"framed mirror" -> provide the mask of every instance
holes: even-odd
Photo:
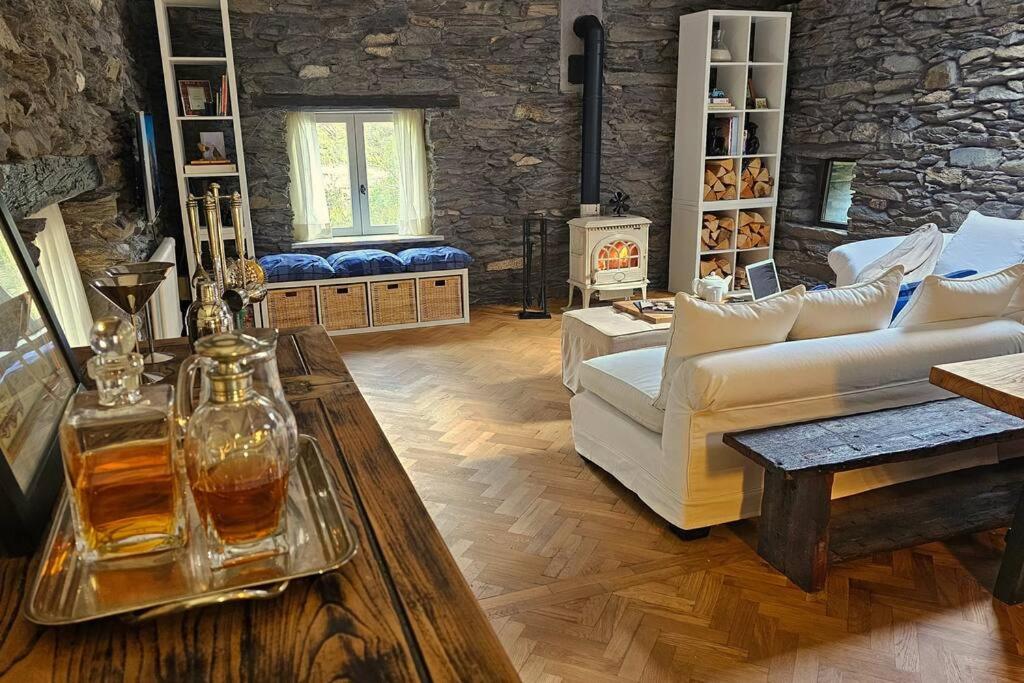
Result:
[[[63,480],[58,427],[67,402],[81,383],[81,376],[14,221],[6,206],[0,203],[0,317],[3,323],[0,327],[0,555],[20,555],[32,552],[46,527]]]

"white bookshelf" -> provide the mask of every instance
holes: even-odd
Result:
[[[669,290],[692,292],[692,280],[699,276],[702,257],[726,258],[734,272],[737,267],[771,258],[774,250],[781,147],[789,47],[790,13],[722,10],[710,10],[681,16],[680,23],[670,250]],[[752,211],[760,214],[770,226],[768,244],[751,249],[737,249],[735,230],[728,249],[705,250],[700,239],[704,213],[731,216],[738,227],[739,211]],[[737,177],[736,198],[712,201],[705,198],[703,190],[706,164],[724,159],[732,159]],[[774,182],[770,196],[740,200],[738,180],[746,163],[756,157],[768,169]],[[733,117],[731,148],[723,155],[708,156],[707,151],[708,121],[720,117]],[[711,61],[712,29],[719,21],[723,31],[723,42],[731,54],[731,61]],[[748,120],[757,123],[760,148],[756,154],[743,154],[743,131]],[[732,100],[733,109],[726,111],[708,109],[708,95],[713,82]],[[768,98],[767,107],[759,109],[747,107],[748,81],[752,82],[756,97]]]
[[[242,198],[242,211],[247,258],[255,258],[243,143],[237,96],[238,90],[234,64],[228,7],[228,0],[154,0],[172,143],[183,234],[189,274],[195,271],[196,257],[190,240],[187,220],[186,201],[190,191],[200,197],[200,182],[221,180],[225,191],[230,192],[236,183]],[[185,126],[198,130],[204,123],[218,125],[230,123],[234,145],[228,149],[237,168],[237,172],[185,174],[185,166],[196,153],[185,148]],[[209,11],[219,16],[223,45],[223,55],[205,56],[188,54],[188,45],[173,44],[171,29],[172,16],[168,12],[174,8],[186,8],[190,11]],[[197,68],[209,70],[211,87],[215,89],[222,73],[227,76],[230,105],[230,115],[185,115],[178,89],[178,79],[189,79],[195,76],[181,74]],[[222,233],[229,257],[236,254],[233,225],[224,225]],[[257,325],[262,325],[265,318],[265,305],[254,306]],[[205,225],[201,230],[201,237],[205,242],[210,239]]]

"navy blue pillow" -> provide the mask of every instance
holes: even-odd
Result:
[[[335,272],[326,260],[320,256],[303,254],[275,254],[261,257],[258,261],[263,268],[266,274],[267,281],[271,282],[321,279],[334,277]]]
[[[397,258],[404,264],[406,270],[410,272],[421,272],[452,269],[463,269],[468,267],[473,260],[465,251],[449,246],[441,246],[439,247],[425,247],[405,249],[397,254]]]
[[[399,273],[404,272],[405,268],[402,262],[392,253],[378,249],[362,249],[351,251],[335,253],[328,257],[327,261],[334,270],[336,277],[355,277]]]
[[[897,301],[893,312],[892,319],[894,319],[897,315],[906,305],[919,285],[921,281],[906,283],[901,285]],[[943,277],[957,279],[972,276],[977,274],[976,270],[965,269],[948,273]]]

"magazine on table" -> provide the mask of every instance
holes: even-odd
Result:
[[[635,301],[634,305],[641,314],[650,313],[674,313],[674,300],[648,300],[644,299]]]

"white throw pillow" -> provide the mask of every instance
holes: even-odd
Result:
[[[933,222],[920,227],[909,234],[893,249],[867,265],[857,275],[856,282],[869,282],[877,279],[895,265],[903,265],[906,281],[918,281],[933,273],[945,245],[942,234]]]
[[[1011,298],[1024,279],[1024,264],[1017,264],[997,272],[964,278],[953,279],[934,275],[926,277],[917,288],[907,304],[892,323],[891,327],[899,327],[980,317],[998,317],[1005,313]]]
[[[661,410],[665,407],[669,383],[679,365],[689,357],[725,350],[754,346],[785,341],[799,313],[806,289],[802,285],[755,302],[735,303],[709,303],[685,293],[676,294],[675,308],[663,365],[661,389],[653,404]]]
[[[889,326],[903,277],[903,266],[895,265],[874,281],[819,291],[809,291],[805,294],[802,307],[789,336],[792,340],[821,338],[884,329]]]
[[[934,271],[941,274],[964,269],[972,269],[980,273],[990,273],[1024,261],[1024,220],[1014,220],[985,216],[975,211],[970,211],[964,222],[943,251]]]

